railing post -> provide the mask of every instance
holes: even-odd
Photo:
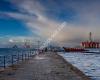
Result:
[[[19,54],[18,52],[17,61],[18,63],[19,61]]]
[[[30,58],[31,56],[31,50],[30,52]]]
[[[4,60],[4,68],[6,68],[6,56],[3,56]]]
[[[22,52],[22,60],[23,62],[23,57],[24,57]]]
[[[25,52],[25,61],[27,58],[27,56]]]
[[[29,58],[29,54],[27,52],[28,60]]]
[[[11,62],[13,67],[14,61],[13,63],[14,58],[13,60],[14,56],[12,54],[11,58],[12,56]]]
[[[29,53],[29,59],[31,56],[30,51]]]

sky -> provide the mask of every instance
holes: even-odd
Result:
[[[63,29],[60,30],[57,35],[56,34],[52,40],[58,44],[65,46],[73,46],[79,45],[81,41],[85,41],[88,40],[89,35],[89,32],[92,32],[93,36],[93,40],[99,41],[100,39],[100,17],[100,0],[0,0],[0,46],[6,46],[12,44],[18,44],[25,41],[27,39],[32,41],[36,41],[38,40],[42,41],[46,41],[51,35],[55,33],[55,32],[59,27],[59,26],[65,22],[67,24],[65,25],[64,25]]]

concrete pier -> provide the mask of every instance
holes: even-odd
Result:
[[[70,68],[71,65],[65,61],[60,56],[55,53],[48,52],[50,53],[45,53],[39,54],[30,59],[30,60],[22,62],[17,68],[10,70],[5,71],[0,73],[0,80],[91,80],[87,77],[83,77],[76,72],[78,71],[74,71],[72,68],[71,66]]]

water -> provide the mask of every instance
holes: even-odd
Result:
[[[17,48],[19,49],[9,48],[0,48],[0,55],[10,55],[19,53],[27,51],[33,50],[35,49],[27,49],[21,48],[23,49]]]

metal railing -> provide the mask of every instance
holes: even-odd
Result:
[[[7,67],[11,66],[15,64],[17,64],[22,61],[29,59],[34,55],[36,54],[36,51],[23,51],[21,52],[16,54],[8,55],[1,55],[0,58],[0,68],[4,68],[5,69]]]

